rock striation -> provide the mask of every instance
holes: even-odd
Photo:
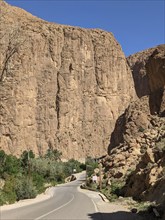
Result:
[[[50,23],[35,17],[23,10],[9,5],[3,1],[0,1],[1,14],[0,15],[1,24],[0,31],[0,94],[0,148],[9,153],[20,155],[22,151],[31,149],[37,154],[43,154],[47,148],[55,148],[63,152],[63,158],[74,158],[79,159],[88,156],[99,156],[106,153],[111,133],[114,129],[116,120],[125,110],[132,99],[133,101],[136,97],[132,75],[121,47],[112,34],[98,29],[86,29]]]

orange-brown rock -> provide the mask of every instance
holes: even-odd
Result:
[[[111,140],[109,148],[109,155],[102,160],[103,165],[110,178],[116,178],[121,182],[126,181],[123,193],[126,196],[130,196],[142,200],[148,200],[154,202],[161,207],[161,210],[165,210],[165,133],[165,105],[164,107],[165,99],[164,93],[165,83],[165,45],[162,45],[136,54],[129,57],[129,62],[131,62],[134,78],[139,77],[139,81],[135,82],[137,94],[141,99],[131,102],[125,113],[120,116],[116,122],[115,128],[111,136]],[[144,80],[141,73],[144,73]],[[117,175],[120,171],[121,175]]]
[[[149,82],[148,75],[147,75],[145,66],[149,58],[155,49],[156,48],[150,48],[146,50],[145,50],[129,56],[128,58],[127,56],[127,61],[132,71],[133,76],[135,85],[136,92],[139,98],[143,97],[141,96],[149,95],[150,93]]]
[[[127,182],[127,184],[125,188],[125,195],[128,196],[132,196],[135,198],[142,200],[148,200],[154,202],[158,205],[161,205],[164,210],[165,206],[165,175],[165,138],[163,139],[162,140],[162,148],[160,148],[160,146],[161,142],[157,143],[155,147],[152,150],[150,149],[151,152],[146,152],[142,157],[139,164],[138,164],[136,169],[129,178]],[[164,143],[164,148],[163,146]],[[152,161],[151,159],[152,156]]]
[[[25,150],[31,149],[36,153],[43,153],[49,147],[56,148],[63,152],[63,158],[83,158],[87,156],[99,156],[106,153],[109,142],[110,135],[114,128],[116,120],[123,112],[135,95],[134,85],[130,69],[120,46],[112,34],[104,31],[95,29],[93,30],[55,24],[44,21],[35,17],[21,9],[9,5],[3,1],[0,1],[1,14],[0,47],[0,63],[0,148],[9,153],[19,155]]]
[[[159,45],[159,46],[137,53],[128,57],[127,60],[129,65],[132,70],[133,77],[134,79],[136,92],[139,98],[143,97],[141,96],[149,95],[150,99],[149,101],[151,114],[159,113],[164,114],[165,114],[165,45]]]

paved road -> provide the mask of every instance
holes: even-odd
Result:
[[[94,201],[87,195],[78,191],[78,187],[82,182],[84,175],[81,175],[79,179],[73,182],[54,187],[52,190],[53,195],[52,198],[46,200],[41,202],[9,210],[1,210],[0,217],[1,220],[49,220],[64,220],[62,219],[69,220],[87,220],[91,219],[98,220],[103,220],[101,216],[98,212],[97,207]],[[93,217],[95,213],[97,213],[97,216]]]
[[[124,207],[119,204],[107,203],[103,202],[101,198],[98,193],[86,190],[82,190],[78,187],[81,184],[85,177],[85,172],[84,174],[79,175],[76,181],[51,188],[48,192],[51,197],[46,197],[46,200],[38,200],[36,203],[36,200],[24,201],[29,205],[22,205],[25,203],[23,202],[10,206],[0,208],[0,220],[142,220],[138,215],[131,213],[128,209]]]

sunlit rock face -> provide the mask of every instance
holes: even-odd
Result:
[[[0,114],[1,118],[0,141],[0,147],[9,153],[19,155],[24,149],[31,149],[36,153],[43,153],[49,147],[56,148],[63,152],[63,158],[82,158],[88,156],[97,156],[105,154],[109,144],[111,132],[113,131],[116,119],[122,114],[130,102],[135,96],[134,85],[131,73],[123,53],[120,46],[112,34],[104,31],[95,29],[91,30],[68,26],[59,25],[54,23],[49,23],[35,17],[21,9],[9,5],[2,1],[0,2],[1,10],[1,39],[0,43],[1,51],[1,70],[0,95],[1,105]]]

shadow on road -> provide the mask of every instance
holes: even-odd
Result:
[[[92,220],[142,220],[142,219],[138,214],[134,214],[129,212],[119,211],[120,212],[108,213],[99,213],[101,212],[89,214],[88,215],[91,219]]]

